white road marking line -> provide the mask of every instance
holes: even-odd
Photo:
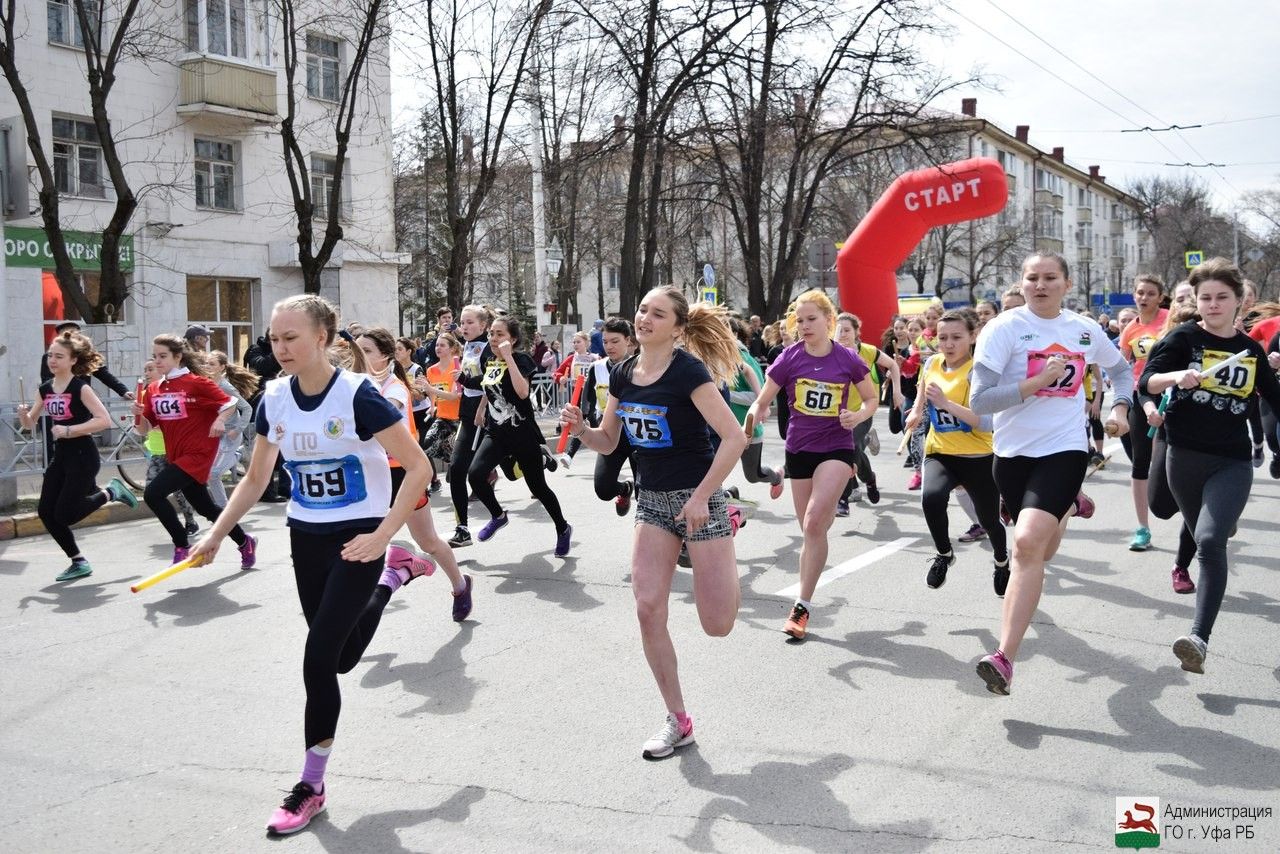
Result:
[[[914,544],[920,537],[902,537],[882,545],[833,567],[826,569],[821,576],[817,585],[819,589],[845,576],[853,573]],[[801,586],[797,583],[777,592],[778,596],[792,598],[799,594]]]

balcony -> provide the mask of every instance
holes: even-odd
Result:
[[[1114,238],[1120,238],[1124,236],[1124,224],[1123,220],[1116,219],[1111,221],[1110,226],[1110,236]]]
[[[1093,213],[1091,208],[1087,207],[1081,207],[1077,209],[1077,223],[1082,224],[1093,223]]]
[[[271,123],[277,120],[277,78],[275,69],[258,68],[209,56],[196,56],[180,62],[180,95],[177,110],[180,115],[212,117],[254,123]]]
[[[1093,259],[1093,248],[1086,246],[1077,247],[1077,262],[1084,264],[1092,263]]]
[[[1009,196],[1015,196],[1017,191],[1017,177],[1012,173],[1006,173],[1006,179]]]
[[[1063,240],[1057,238],[1043,237],[1037,237],[1035,242],[1037,249],[1061,254],[1064,248],[1064,244]]]
[[[1034,196],[1034,203],[1037,208],[1042,207],[1049,207],[1052,205],[1053,195],[1051,191],[1047,189],[1036,189]]]

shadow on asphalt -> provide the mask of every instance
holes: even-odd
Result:
[[[145,620],[158,628],[160,615],[176,617],[172,625],[181,627],[198,626],[217,618],[230,616],[261,607],[258,603],[240,604],[222,594],[220,588],[225,584],[247,576],[253,571],[237,570],[212,581],[204,581],[198,585],[172,590],[164,598],[145,604]],[[200,581],[198,574],[181,579],[190,582]],[[197,566],[193,571],[198,573],[201,569]]]
[[[1280,787],[1280,751],[1221,730],[1186,725],[1163,715],[1155,704],[1166,688],[1184,689],[1195,680],[1205,678],[1186,673],[1176,666],[1164,666],[1152,672],[1134,668],[1120,688],[1111,695],[1107,703],[1112,719],[1123,732],[1115,733],[1076,728],[1055,727],[1014,719],[1004,720],[1009,743],[1026,750],[1038,750],[1045,738],[1058,737],[1128,753],[1181,757],[1184,761],[1179,764],[1159,764],[1154,767],[1167,775],[1201,786],[1223,786],[1262,791],[1274,791]],[[1231,710],[1243,703],[1271,707],[1276,701],[1238,698],[1222,698],[1227,702],[1220,707]]]
[[[747,824],[778,846],[797,847],[816,852],[845,852],[872,845],[876,852],[911,852],[925,850],[937,841],[928,838],[932,828],[924,820],[882,825],[858,825],[848,806],[838,799],[828,784],[855,767],[851,756],[833,753],[807,764],[775,761],[759,762],[747,773],[721,774],[715,772],[694,743],[677,754],[680,771],[690,786],[718,795],[703,806],[688,837],[676,837],[694,851],[716,851],[713,833],[717,821]]]
[[[344,830],[330,823],[327,812],[309,825],[308,831],[330,852],[376,852],[383,854],[390,852],[411,852],[401,842],[400,831],[434,821],[457,823],[464,822],[470,817],[471,807],[488,795],[482,787],[468,786],[456,792],[438,806],[426,809],[401,809],[361,816]],[[400,790],[406,799],[417,799],[422,789],[406,786]]]
[[[811,636],[806,642],[831,645],[845,650],[855,659],[829,670],[830,675],[857,691],[862,689],[854,679],[859,671],[870,670],[913,679],[952,681],[962,693],[984,698],[987,693],[980,680],[974,676],[971,660],[958,658],[936,648],[891,640],[895,638],[925,637],[926,624],[919,621],[908,621],[897,631],[872,631],[848,633],[842,642],[818,636]]]
[[[19,610],[26,610],[32,603],[50,606],[53,613],[64,613],[75,614],[104,605],[116,598],[118,593],[128,588],[118,586],[121,582],[115,580],[96,582],[84,579],[71,582],[52,584],[41,589],[41,595],[31,595],[23,597],[18,604]],[[126,583],[137,579],[126,579]]]
[[[488,574],[494,571],[505,571],[507,576],[493,589],[496,595],[532,593],[538,598],[575,613],[584,612],[602,606],[603,602],[588,594],[586,584],[575,577],[578,557],[571,555],[565,558],[552,558],[549,547],[547,553],[526,555],[519,563],[490,564],[484,568]],[[548,523],[547,530],[553,530]]]
[[[400,654],[395,652],[366,655],[361,662],[371,665],[361,678],[361,688],[382,688],[398,682],[407,692],[423,698],[423,704],[399,715],[405,719],[423,713],[445,715],[462,713],[470,709],[478,692],[486,683],[468,676],[462,652],[471,640],[476,624],[470,620],[461,624],[455,637],[437,649],[429,661],[406,661],[400,664],[394,663]]]

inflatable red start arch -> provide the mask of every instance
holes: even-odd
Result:
[[[836,264],[841,310],[855,312],[862,321],[863,339],[875,342],[897,312],[897,270],[932,227],[991,216],[1003,209],[1009,194],[1003,166],[994,158],[973,158],[905,173],[895,180],[854,230],[838,252]]]

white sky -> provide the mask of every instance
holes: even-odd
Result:
[[[959,111],[961,96],[978,97],[978,114],[1011,132],[1018,123],[1031,126],[1030,141],[1045,151],[1063,145],[1067,160],[1080,169],[1098,163],[1110,183],[1123,187],[1128,179],[1155,173],[1192,172],[1207,181],[1221,207],[1228,209],[1242,191],[1280,186],[1280,5],[1272,0],[1216,0],[1210,3],[1181,0],[942,0],[941,13],[953,31],[936,45],[943,69],[961,79],[980,65],[1001,91],[966,87],[938,107]],[[1169,133],[1102,133],[1128,127],[1183,125],[1263,117],[1270,118]],[[1165,167],[1164,162],[1227,163],[1221,170]]]
[[[937,65],[954,78],[964,79],[978,67],[996,88],[962,87],[934,106],[958,112],[962,96],[978,97],[978,114],[1012,133],[1017,124],[1031,125],[1030,142],[1045,150],[1063,145],[1068,162],[1083,169],[1098,163],[1110,183],[1123,188],[1131,178],[1158,173],[1190,172],[1205,179],[1223,210],[1229,210],[1242,191],[1280,186],[1280,4],[1274,0],[1215,0],[1209,3],[1182,0],[939,0],[942,21],[952,27],[949,35],[923,46]],[[421,101],[423,84],[408,77],[404,41],[398,38],[393,49],[393,111],[397,122],[410,120]],[[1234,122],[1176,133],[1116,133],[1120,128],[1208,123]],[[1222,169],[1167,167],[1166,162],[1226,163]],[[513,115],[510,130],[522,135],[524,115]]]

